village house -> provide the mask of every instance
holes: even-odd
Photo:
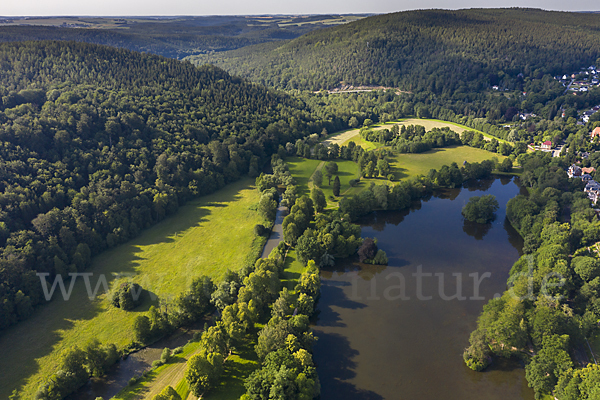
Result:
[[[586,167],[582,168],[581,169],[583,174],[590,174],[596,171],[594,167],[589,167],[585,168]]]
[[[590,180],[586,185],[584,191],[587,194],[589,199],[594,203],[592,204],[596,204],[597,201],[599,196],[600,190],[600,184],[594,180]]]
[[[590,111],[585,111],[582,116],[582,120],[586,123],[589,122],[590,117],[597,111],[593,110],[588,110]]]
[[[591,136],[592,141],[595,137],[600,136],[600,127],[597,127],[591,132],[590,136],[591,134]]]
[[[568,168],[567,173],[569,178],[580,177],[581,177],[582,173],[582,169],[578,166],[574,164]]]
[[[574,164],[568,168],[567,173],[570,179],[571,178],[584,178],[585,175],[587,175],[591,178],[591,174],[596,171],[594,167],[590,167],[582,168]]]
[[[540,147],[540,149],[543,151],[550,151],[552,148],[552,142],[550,141],[544,141]]]
[[[582,168],[574,164],[572,164],[567,171],[569,178],[581,178],[586,184],[584,191],[589,199],[593,202],[594,206],[596,204],[600,195],[600,184],[592,179],[591,173],[595,172],[595,168],[591,167],[586,168]]]

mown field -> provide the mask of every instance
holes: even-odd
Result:
[[[500,142],[507,142],[507,141],[487,134],[483,132],[457,123],[431,119],[425,119],[410,118],[397,121],[391,122],[384,124],[378,124],[375,129],[391,128],[394,124],[407,126],[410,125],[419,125],[424,126],[427,131],[428,131],[434,128],[439,128],[448,127],[453,131],[459,134],[469,130],[477,132],[482,134],[486,139],[490,140],[494,138]]]
[[[176,214],[143,233],[136,239],[103,253],[95,258],[89,271],[95,275],[90,279],[93,288],[96,284],[98,277],[104,273],[111,286],[119,279],[131,279],[140,284],[161,299],[168,299],[187,289],[193,278],[202,275],[208,275],[218,282],[227,268],[236,269],[241,268],[249,253],[260,254],[260,243],[254,243],[253,227],[262,220],[254,209],[259,197],[251,179],[245,179],[228,186],[213,194],[189,203],[180,209]],[[132,324],[135,317],[148,310],[153,303],[150,299],[132,312],[126,312],[110,306],[105,293],[92,302],[88,297],[83,281],[77,281],[69,301],[57,299],[39,309],[33,317],[0,334],[0,399],[7,399],[14,389],[19,389],[19,398],[30,400],[43,380],[57,370],[61,353],[66,349],[77,345],[83,346],[94,337],[105,343],[113,342],[122,347],[132,340]],[[119,278],[119,274],[128,276]]]
[[[298,189],[298,193],[300,196],[305,194],[310,195],[310,188],[312,188],[312,182],[309,186],[310,179],[312,175],[319,166],[324,163],[323,161],[298,157],[288,157],[284,160],[288,165],[292,176],[295,178]]]

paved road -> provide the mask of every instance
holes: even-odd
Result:
[[[263,249],[262,253],[261,258],[267,258],[272,250],[283,240],[283,228],[282,226],[283,220],[288,213],[287,207],[279,205],[277,209],[276,220],[270,235]]]

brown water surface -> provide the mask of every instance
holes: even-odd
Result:
[[[322,294],[319,304],[319,314],[315,332],[319,339],[315,346],[315,356],[322,387],[322,399],[405,399],[409,400],[534,399],[533,391],[527,387],[523,368],[517,361],[495,360],[492,366],[482,373],[473,372],[464,365],[462,354],[485,302],[505,290],[509,271],[513,263],[518,259],[522,245],[521,239],[505,218],[506,202],[520,192],[519,186],[510,179],[504,178],[470,184],[468,188],[444,191],[404,212],[376,212],[360,221],[363,237],[377,237],[379,247],[388,253],[389,266],[375,266],[350,262],[322,272]],[[463,221],[461,210],[471,196],[494,194],[501,205],[496,220],[488,225],[470,224]],[[478,292],[474,284],[475,279],[480,280]],[[447,299],[458,293],[460,298]]]

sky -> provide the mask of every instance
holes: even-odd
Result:
[[[242,0],[83,0],[0,0],[0,16],[60,16],[72,15],[81,16],[88,15],[111,16],[172,15],[245,15],[268,14],[380,13],[385,13],[415,9],[443,8],[450,9],[490,7],[527,7],[566,11],[600,11],[600,2],[585,0],[424,0],[417,1],[401,0]]]

